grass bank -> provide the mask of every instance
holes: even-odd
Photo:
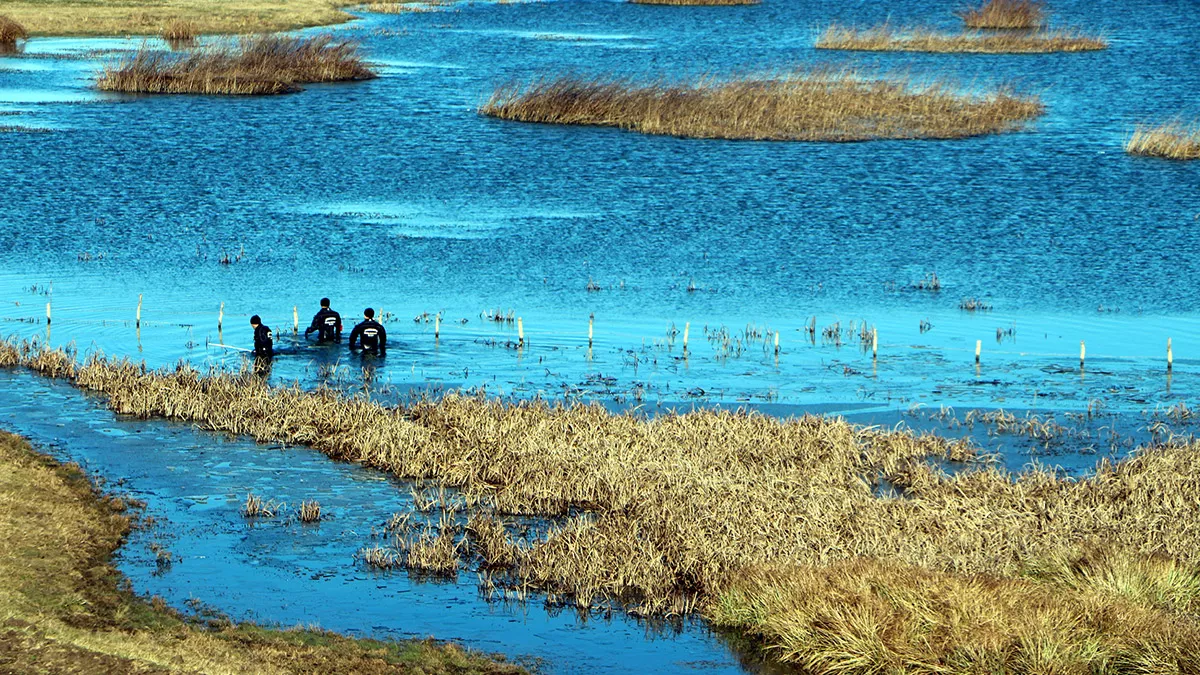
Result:
[[[401,478],[430,480],[462,491],[462,503],[479,515],[462,536],[443,500],[443,522],[362,555],[380,564],[447,574],[478,563],[485,592],[544,591],[550,603],[589,608],[617,605],[640,615],[698,613],[759,638],[780,659],[826,673],[935,672],[1005,673],[1090,672],[1197,672],[1200,544],[1200,443],[1146,447],[1119,464],[1102,459],[1091,477],[1077,481],[1040,468],[1015,475],[978,457],[974,446],[929,435],[858,427],[822,416],[779,420],[755,414],[710,411],[646,418],[611,414],[598,405],[558,406],[536,401],[513,404],[457,394],[393,408],[329,391],[268,386],[249,372],[199,372],[185,365],[153,372],[133,362],[95,357],[79,364],[70,353],[8,343],[0,345],[0,365],[22,366],[107,396],[109,406],[122,414],[175,419],[264,441],[306,444],[336,459],[374,467]],[[512,514],[544,515],[558,522],[546,536],[523,540]],[[963,471],[949,475],[930,460],[962,462]]]
[[[0,671],[18,673],[52,672],[91,673],[412,673],[520,673],[521,669],[450,645],[426,641],[392,642],[356,640],[317,630],[271,630],[252,625],[215,621],[206,627],[184,620],[156,599],[148,602],[131,594],[109,560],[132,526],[127,503],[108,497],[95,491],[77,465],[63,465],[35,452],[23,439],[0,431],[0,540],[4,546],[0,561]]]
[[[1177,120],[1157,125],[1139,125],[1124,145],[1125,151],[1130,154],[1181,160],[1200,159],[1200,123],[1187,124]]]
[[[173,20],[191,22],[201,34],[264,33],[345,22],[354,17],[339,8],[356,4],[331,0],[117,0],[101,2],[80,2],[73,0],[7,0],[3,4],[3,12],[22,25],[34,36],[61,35],[68,36],[159,35]]]
[[[1085,35],[1077,31],[1067,29],[1026,32],[991,32],[945,33],[923,28],[894,28],[888,25],[862,29],[837,25],[831,25],[818,38],[814,47],[821,49],[867,51],[896,51],[962,53],[1040,53],[1093,51],[1106,49],[1109,43],[1102,37]]]
[[[293,37],[273,35],[246,37],[207,46],[180,54],[157,51],[144,46],[132,55],[106,67],[98,78],[97,87],[107,91],[146,93],[180,93],[236,95],[278,94],[299,90],[300,84],[371,79],[377,75],[363,62],[356,42],[335,39],[331,34],[308,37]]]
[[[482,114],[515,121],[559,124],[613,126],[645,133],[704,138],[821,141],[854,141],[887,138],[955,138],[1015,130],[1044,112],[1038,99],[1000,90],[981,95],[964,95],[945,83],[917,85],[902,77],[867,77],[851,71],[809,71],[784,76],[727,80],[704,80],[690,84],[639,84],[620,78],[581,79],[570,77],[542,80],[523,86],[500,87],[480,109]]]

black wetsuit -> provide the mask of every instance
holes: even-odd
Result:
[[[342,321],[339,313],[329,308],[322,307],[313,318],[311,325],[307,328],[305,333],[306,337],[314,331],[318,332],[318,342],[325,342],[339,341],[342,333]]]
[[[350,335],[349,346],[351,350],[355,349],[356,345],[360,345],[364,351],[370,351],[378,355],[383,355],[386,350],[387,335],[384,327],[378,322],[372,319],[367,319],[355,326]]]
[[[273,335],[269,327],[263,324],[259,324],[254,331],[254,346],[253,355],[256,357],[262,357],[269,358],[273,357]]]

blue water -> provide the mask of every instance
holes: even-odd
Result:
[[[0,133],[0,335],[30,336],[164,365],[180,360],[235,365],[252,338],[246,319],[257,313],[282,336],[272,378],[312,385],[334,364],[350,384],[369,366],[377,382],[394,386],[479,387],[503,395],[593,398],[615,406],[758,405],[785,413],[803,409],[853,411],[865,421],[892,420],[912,406],[1003,407],[1042,412],[1083,411],[1093,400],[1132,417],[1200,396],[1200,313],[1196,312],[1200,242],[1200,165],[1127,156],[1121,144],[1137,122],[1200,118],[1193,2],[1059,1],[1051,5],[1055,23],[1105,33],[1111,49],[1081,54],[1003,56],[817,52],[812,39],[827,23],[955,25],[951,4],[766,0],[761,6],[725,8],[648,7],[615,2],[472,3],[433,12],[366,16],[333,30],[359,41],[382,75],[373,81],[317,86],[281,97],[124,96],[99,93],[91,84],[108,51],[135,48],[141,39],[34,39],[22,55],[0,57],[0,125],[50,129],[49,133]],[[951,79],[972,90],[1005,84],[1042,97],[1048,113],[1023,132],[952,141],[884,141],[848,144],[711,141],[640,135],[615,129],[527,125],[481,117],[475,110],[498,85],[565,73],[672,78],[784,71],[816,63]],[[313,349],[290,335],[294,305],[305,325],[323,295],[351,322],[365,305],[388,313],[393,348],[385,360],[364,362],[338,349]],[[706,337],[723,327],[739,338],[749,326],[780,331],[778,356],[769,336],[728,355]],[[852,322],[879,328],[878,359],[845,331]],[[196,593],[236,612],[262,607],[208,587]],[[330,612],[328,624],[365,632],[377,621]],[[521,317],[527,345],[516,350],[517,326],[486,319],[496,310]],[[939,294],[910,288],[931,271],[943,281]],[[980,297],[993,307],[984,313],[959,310],[963,297]],[[822,340],[822,329],[839,321],[842,345]],[[413,316],[443,312],[440,334]],[[266,618],[300,620],[294,609],[271,608]],[[1174,373],[1166,375],[1167,338],[1174,347]],[[803,326],[816,316],[817,337],[810,343]],[[139,294],[144,302],[140,329],[133,324]],[[595,315],[593,348],[586,343],[590,315]],[[1086,368],[1079,368],[1080,341],[1087,342]],[[136,461],[105,468],[122,476]],[[441,597],[424,585],[416,597]]]

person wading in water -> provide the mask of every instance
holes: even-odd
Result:
[[[318,332],[318,342],[323,343],[340,341],[342,330],[342,321],[339,313],[331,309],[329,298],[321,298],[320,303],[320,309],[313,318],[311,324],[305,331],[306,339],[313,331]]]
[[[353,350],[360,345],[364,353],[369,352],[382,357],[386,351],[387,336],[383,325],[374,320],[374,310],[367,307],[364,311],[364,321],[355,326],[349,337],[349,350]]]

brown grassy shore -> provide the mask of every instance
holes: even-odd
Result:
[[[426,641],[392,642],[356,640],[317,630],[273,630],[218,621],[206,627],[187,621],[163,606],[160,600],[148,602],[123,589],[122,579],[109,561],[132,525],[125,502],[96,493],[77,465],[62,465],[36,452],[21,438],[0,431],[0,584],[0,673],[300,673],[331,672],[372,674],[399,673],[517,673],[523,670],[449,645]]]
[[[1044,3],[1037,0],[988,0],[982,5],[957,12],[966,27],[976,29],[1034,29],[1043,27],[1046,19]]]
[[[1181,160],[1200,159],[1200,122],[1189,125],[1177,120],[1157,125],[1139,125],[1124,145],[1125,151],[1130,154]]]
[[[639,84],[619,78],[580,79],[571,77],[542,80],[523,86],[508,86],[498,89],[480,109],[481,114],[517,121],[559,124],[613,126],[645,133],[701,138],[820,141],[854,141],[887,138],[956,138],[1015,130],[1044,112],[1039,100],[1000,90],[977,96],[960,93],[944,82],[919,85],[900,77],[867,77],[852,71],[812,71],[780,76],[723,81],[706,79],[692,84]]]
[[[1046,31],[989,33],[971,32],[959,34],[943,33],[923,28],[894,28],[888,25],[863,29],[832,24],[818,38],[814,47],[821,49],[868,51],[902,51],[958,53],[1040,53],[1094,51],[1106,49],[1109,43],[1102,37],[1085,35],[1077,31],[1066,29]]]
[[[69,353],[0,343],[0,365],[22,366],[107,396],[108,406],[123,414],[186,420],[204,427],[273,442],[307,444],[338,460],[358,462],[407,479],[427,479],[462,491],[464,502],[494,522],[469,522],[465,542],[449,522],[395,549],[371,548],[363,556],[392,567],[408,554],[408,566],[449,574],[482,557],[483,587],[544,591],[550,601],[584,608],[616,604],[639,614],[699,613],[757,638],[778,658],[823,673],[1200,673],[1200,462],[1200,443],[1148,446],[1120,464],[1102,460],[1090,478],[1073,480],[1039,468],[1017,475],[987,463],[966,442],[851,425],[842,420],[812,417],[784,421],[754,414],[710,411],[647,418],[609,413],[597,405],[557,406],[538,401],[515,404],[456,394],[394,408],[330,391],[268,386],[248,372],[198,372],[186,365],[154,372],[132,362],[95,357],[81,364]],[[509,514],[542,515],[559,522],[544,538],[529,541],[518,536]],[[964,461],[965,471],[950,475],[933,466],[931,459]],[[886,483],[900,492],[900,497],[880,496],[877,488]]]
[[[4,0],[3,12],[24,25],[32,35],[157,35],[164,26],[176,20],[192,22],[201,34],[229,34],[274,32],[313,26],[338,24],[354,18],[339,8],[357,4],[335,0],[106,0],[102,2],[79,2],[75,0]]]
[[[143,47],[134,54],[106,67],[97,81],[98,88],[108,91],[153,93],[183,93],[236,95],[279,94],[298,90],[303,83],[327,82],[370,79],[376,75],[363,61],[356,42],[336,40],[331,34],[308,37],[293,37],[272,35],[249,37],[211,45],[182,54],[172,54]]]

